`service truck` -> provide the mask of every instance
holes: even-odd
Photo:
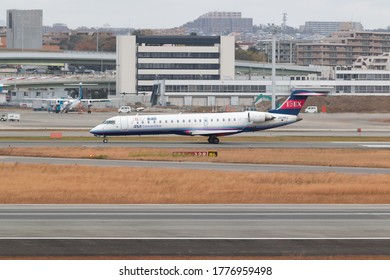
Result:
[[[20,114],[18,113],[9,113],[7,114],[2,114],[0,118],[0,121],[20,121]]]

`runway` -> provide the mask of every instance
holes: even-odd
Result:
[[[45,256],[64,255],[81,255],[202,255],[206,256],[239,255],[303,255],[352,254],[363,255],[390,254],[390,205],[384,205],[99,205],[0,205],[0,256],[40,254]],[[11,243],[15,247],[11,252],[9,247]]]
[[[189,239],[288,239],[333,238],[337,239],[348,238],[390,238],[390,205],[385,205],[0,205],[0,211],[1,215],[0,238],[5,239],[91,239],[95,238],[148,239],[154,238],[161,239],[181,238]]]
[[[268,136],[336,136],[343,137],[345,136],[390,137],[390,118],[389,114],[382,114],[376,113],[371,114],[359,113],[313,114],[301,113],[302,121],[287,126],[254,133],[248,133],[238,134],[241,136],[251,136],[255,135]],[[89,130],[111,117],[118,115],[116,111],[108,112],[94,112],[91,114],[80,114],[76,113],[62,114],[50,114],[46,112],[36,112],[28,110],[11,110],[13,112],[22,114],[20,122],[0,122],[0,137],[20,136],[48,136],[51,130],[62,131],[65,136],[91,136]],[[156,112],[151,111],[139,113],[141,114],[161,114],[165,112]],[[167,113],[176,113],[171,111],[166,112]]]
[[[0,156],[0,162],[37,164],[41,163],[50,164],[75,165],[86,165],[106,167],[130,167],[153,168],[185,169],[194,170],[210,170],[221,171],[244,172],[332,172],[348,174],[390,174],[390,168],[377,168],[355,167],[324,166],[300,165],[257,164],[224,163],[210,162],[191,162],[169,161],[163,161],[113,160],[91,159],[61,158],[27,157],[9,156]]]
[[[272,137],[270,141],[262,142],[249,141],[239,142],[226,140],[217,145],[207,143],[206,139],[198,141],[164,141],[163,136],[160,141],[156,140],[151,141],[144,137],[136,137],[136,140],[128,141],[117,139],[108,143],[102,143],[101,139],[97,139],[92,141],[77,141],[55,140],[14,140],[10,141],[4,140],[0,140],[0,148],[17,147],[93,147],[97,148],[110,147],[158,148],[175,148],[179,149],[183,148],[202,149],[231,148],[229,149],[252,148],[316,148],[325,149],[329,148],[338,149],[390,149],[390,142],[363,142],[355,141],[347,142],[317,141],[272,141]]]

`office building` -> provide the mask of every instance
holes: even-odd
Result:
[[[42,49],[42,20],[43,14],[42,10],[7,10],[7,49]]]
[[[235,42],[233,36],[117,36],[117,93],[148,95],[152,93],[153,85],[155,80],[213,80],[234,79],[235,71]]]

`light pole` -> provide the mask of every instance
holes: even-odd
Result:
[[[98,54],[99,50],[99,29],[100,28],[96,27],[96,51]]]
[[[275,82],[276,76],[276,34],[278,31],[279,27],[274,24],[270,24],[269,26],[272,34],[272,109],[275,109],[276,105],[276,81]]]

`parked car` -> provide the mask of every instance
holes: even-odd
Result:
[[[305,109],[305,113],[318,113],[318,109],[317,106],[309,106]]]
[[[122,106],[118,109],[118,113],[130,113],[131,111],[131,107],[129,106]]]

